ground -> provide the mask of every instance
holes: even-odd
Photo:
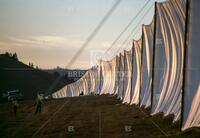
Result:
[[[184,138],[186,137],[191,138],[196,137],[200,137],[199,129],[190,131],[184,133],[179,131],[179,123],[173,124],[171,123],[172,118],[170,117],[163,119],[162,115],[157,115],[152,117],[148,115],[148,110],[141,109],[138,106],[121,104],[121,101],[115,97],[106,95],[108,96],[84,96],[80,97],[66,98],[58,100],[54,100],[44,101],[43,105],[43,109],[41,114],[34,115],[34,111],[35,109],[33,101],[21,101],[18,112],[17,117],[14,117],[12,112],[10,103],[0,104],[0,137],[11,138],[37,137],[38,138],[57,138],[61,137],[74,138],[133,138],[154,138],[158,137],[160,138],[164,137],[177,138]]]

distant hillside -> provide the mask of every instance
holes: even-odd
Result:
[[[36,95],[37,92],[41,92],[43,93],[47,92],[49,88],[56,79],[59,76],[37,69],[36,69],[25,64],[21,62],[15,57],[13,57],[8,54],[0,54],[0,96],[1,98],[2,94],[10,90],[12,90],[19,89],[22,93],[23,94],[25,99],[33,99]],[[73,82],[73,80],[69,80],[63,77],[62,77],[59,82],[55,87],[50,93],[61,88],[65,85],[69,83]]]

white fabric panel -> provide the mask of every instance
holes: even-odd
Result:
[[[185,0],[171,0],[162,3],[158,3],[157,7],[156,34],[155,57],[155,64],[154,68],[155,68],[153,84],[154,87],[153,92],[153,103],[152,114],[157,114],[155,113],[163,112],[165,116],[172,114],[175,116],[174,121],[176,121],[180,118],[181,104],[181,94],[182,78],[183,56],[184,39],[185,21]]]
[[[99,89],[98,94],[100,95],[102,89],[103,83],[102,70],[102,63],[101,65],[102,61],[101,60],[99,66],[98,64],[98,68],[99,82]]]
[[[73,89],[71,84],[69,85],[67,85],[71,91],[72,98],[74,96],[73,93]]]
[[[100,79],[98,75],[98,71],[97,67],[93,67],[89,72],[89,74],[91,81],[90,79],[91,83],[91,92],[93,92],[97,94],[99,90],[99,79]]]
[[[65,86],[62,90],[61,95],[62,97],[66,97],[67,96],[66,92],[67,94],[67,86]]]
[[[79,91],[77,83],[73,83],[73,96],[79,96]]]
[[[95,92],[95,85],[96,83],[95,78],[93,73],[95,73],[91,70],[90,69],[89,74],[90,81],[91,87],[90,92],[93,93]]]
[[[56,98],[55,99],[59,98],[70,97],[71,94],[72,96],[71,91],[68,90],[72,89],[67,85],[65,86],[56,92],[52,94],[52,98]]]
[[[132,73],[132,87],[131,96],[131,100],[130,104],[139,104],[140,87],[140,81],[141,65],[141,45],[142,41],[141,39],[139,40],[134,40],[133,43],[133,65],[132,70],[133,68]]]
[[[114,94],[115,80],[115,74],[116,62],[116,58],[114,58],[110,61],[102,61],[102,76],[103,82],[101,92],[100,94]]]
[[[120,57],[116,56],[116,61],[115,72],[114,70],[115,74],[114,73],[115,77],[115,84],[114,91],[114,95],[118,95],[118,90],[119,86],[118,88],[119,84],[119,58]]]
[[[56,92],[52,94],[52,98],[55,99],[59,98],[57,97],[57,93]]]
[[[59,98],[57,96],[57,92],[56,92],[52,94],[52,98],[55,99]]]
[[[72,97],[76,96],[74,91],[75,91],[74,85],[72,83],[70,86],[72,93]]]
[[[72,90],[73,96],[74,97],[75,96],[79,96],[79,94],[78,87],[76,83],[74,83],[70,85]]]
[[[185,79],[184,94],[184,101],[183,107],[184,105],[183,112],[183,123],[182,130],[185,130],[192,127],[200,127],[200,56],[199,52],[200,46],[200,1],[198,0],[189,0],[189,6],[190,4],[189,11],[189,20],[187,34],[188,34],[187,39],[187,45],[185,59],[186,57],[186,69],[185,73],[186,73]]]
[[[89,71],[90,73],[90,69],[87,74],[86,79],[88,83],[88,91],[89,93],[88,94],[90,95],[92,91],[91,90],[92,86],[91,82],[91,78],[89,77],[91,77]]]
[[[91,85],[89,73],[90,71],[89,69],[82,77],[80,80],[81,80],[82,89],[81,87],[82,91],[80,91],[80,93],[83,92],[84,95],[89,95],[90,93]],[[75,83],[76,85],[76,82]]]
[[[92,73],[93,71],[93,77],[95,82],[95,86],[94,91],[97,95],[99,90],[99,86],[100,78],[98,72],[98,67],[97,65],[94,69],[93,67]]]
[[[84,95],[88,95],[89,91],[87,79],[85,77],[81,79],[83,79],[83,91]]]
[[[119,86],[118,91],[118,98],[122,100],[123,96],[123,92],[124,88],[123,89],[124,84],[123,86],[124,72],[124,57],[121,53],[119,59],[119,84],[118,88]]]
[[[95,71],[94,75],[95,73],[94,78],[95,76],[95,83],[96,81],[95,86],[95,93],[98,94],[99,94],[100,82],[100,77],[99,70],[99,66],[96,66],[95,69],[94,73]]]
[[[147,25],[143,27],[143,44],[142,62],[142,66],[141,70],[142,70],[141,86],[140,101],[141,101],[140,106],[144,106],[146,108],[151,106],[151,95],[152,77],[152,70],[153,52],[153,48],[154,26],[154,21],[152,21],[150,25]]]
[[[52,97],[55,98],[59,98],[66,97],[71,96],[69,97],[76,96],[80,96],[78,95],[82,92],[85,94],[83,95],[88,95],[92,92],[99,93],[99,88],[100,80],[99,76],[100,74],[99,69],[99,65],[88,70],[80,79],[75,82],[71,84],[67,85],[58,91],[52,94]],[[116,67],[116,62],[114,59],[111,63],[114,65],[112,69],[109,71],[115,73],[116,69],[114,67],[115,65]],[[114,88],[115,82],[113,80],[112,85]],[[110,78],[116,79],[115,78],[116,75],[112,75],[113,77]],[[111,65],[110,67],[112,67]]]
[[[124,93],[125,91],[123,99],[123,103],[130,103],[130,99],[131,87],[131,82],[132,78],[131,80],[132,70],[132,49],[129,51],[125,51],[124,54],[125,59],[124,68]]]
[[[72,97],[73,96],[72,92],[71,87],[70,88],[67,84],[67,92],[66,90],[67,94],[66,96],[68,97]]]
[[[76,82],[78,85],[78,89],[79,93],[78,91],[79,94],[83,92],[84,92],[83,85],[83,79],[82,78],[80,79]]]
[[[79,95],[80,88],[78,84],[79,83],[80,83],[80,80],[76,82],[77,84],[73,83],[65,86],[56,92],[52,94],[52,98],[56,99],[59,98],[69,97],[73,97],[74,95],[77,96]]]
[[[112,76],[111,81],[112,79],[111,84],[111,88],[112,92],[111,90],[110,94],[115,94],[115,90],[116,92],[115,88],[117,81],[116,83],[117,74],[116,76],[117,72],[117,57],[116,57],[112,59],[111,62],[111,78]]]
[[[52,94],[52,97],[56,99],[57,98],[67,97],[67,86],[64,87],[56,92]]]
[[[100,94],[108,94],[110,90],[111,80],[111,63],[108,61],[103,61],[101,62],[102,72],[102,86]]]

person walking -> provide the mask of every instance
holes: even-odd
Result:
[[[38,93],[37,95],[36,101],[35,105],[36,103],[36,108],[35,113],[36,115],[39,111],[41,114],[42,106],[42,99]]]
[[[12,99],[12,100],[13,111],[15,118],[17,114],[17,110],[19,105],[17,100],[16,99]]]

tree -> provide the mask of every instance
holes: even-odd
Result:
[[[7,52],[6,51],[5,56],[9,57],[9,53]]]
[[[12,53],[9,53],[9,57],[12,57]]]
[[[17,61],[18,61],[18,57],[16,51],[12,56],[12,58],[16,60]]]
[[[58,65],[56,68],[57,69],[61,69]]]
[[[35,68],[34,67],[33,63],[30,63],[29,61],[29,65],[31,68]]]

